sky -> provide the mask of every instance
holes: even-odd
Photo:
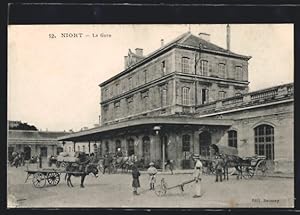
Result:
[[[167,43],[190,29],[192,34],[197,35],[201,32],[210,33],[210,41],[226,49],[226,24],[212,25],[199,24],[193,25],[134,25],[23,25],[8,25],[8,119],[22,121],[35,126],[41,130],[56,131],[71,130],[77,131],[86,126],[90,128],[99,123],[100,107],[100,83],[124,70],[124,57],[128,52],[129,47],[133,52],[137,48],[143,48],[144,56],[160,48],[161,38]],[[294,78],[294,51],[293,24],[231,24],[231,51],[252,57],[249,62],[249,87],[251,91],[286,83],[293,82]],[[64,32],[70,36],[77,33],[78,37],[63,37]],[[78,33],[83,33],[80,38]]]

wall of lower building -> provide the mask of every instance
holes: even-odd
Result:
[[[282,172],[287,172],[292,173],[294,168],[294,106],[292,101],[288,103],[275,105],[266,107],[256,108],[248,110],[224,114],[215,117],[216,119],[220,117],[224,119],[235,119],[233,126],[227,130],[233,130],[237,131],[237,147],[239,156],[243,157],[255,155],[255,139],[254,128],[260,125],[266,124],[272,126],[274,129],[274,157],[275,171]],[[219,142],[220,145],[228,146],[228,136],[226,132]]]

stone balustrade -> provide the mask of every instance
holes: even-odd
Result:
[[[216,112],[228,110],[236,108],[245,107],[254,105],[267,103],[287,99],[293,97],[294,93],[294,83],[287,84],[281,85],[274,87],[256,91],[245,94],[216,101],[206,104],[195,107],[195,113],[203,115]]]

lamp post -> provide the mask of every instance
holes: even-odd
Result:
[[[165,170],[165,142],[159,138],[160,141],[162,145],[162,172],[166,171]],[[156,135],[159,135],[160,129],[161,131],[161,126],[154,126],[153,130],[155,131]]]

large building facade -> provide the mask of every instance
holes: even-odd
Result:
[[[96,145],[98,154],[103,155],[110,152],[115,152],[119,147],[128,156],[135,154],[146,166],[151,160],[159,165],[165,160],[170,159],[174,160],[177,168],[191,168],[193,163],[190,158],[191,154],[200,154],[203,158],[210,155],[209,144],[218,144],[224,153],[237,154],[242,157],[257,154],[266,156],[268,160],[275,164],[275,170],[292,172],[294,159],[293,152],[293,113],[294,97],[293,84],[287,84],[253,92],[248,92],[248,62],[251,57],[237,54],[229,50],[230,44],[230,39],[227,35],[227,49],[220,48],[209,41],[209,35],[203,34],[196,36],[188,32],[180,36],[147,56],[143,56],[143,50],[138,48],[134,54],[130,49],[125,59],[125,70],[99,85],[101,89],[101,126],[96,128],[64,136],[59,139],[65,141],[73,141],[73,147],[76,151],[76,144],[83,142],[88,142]]]

